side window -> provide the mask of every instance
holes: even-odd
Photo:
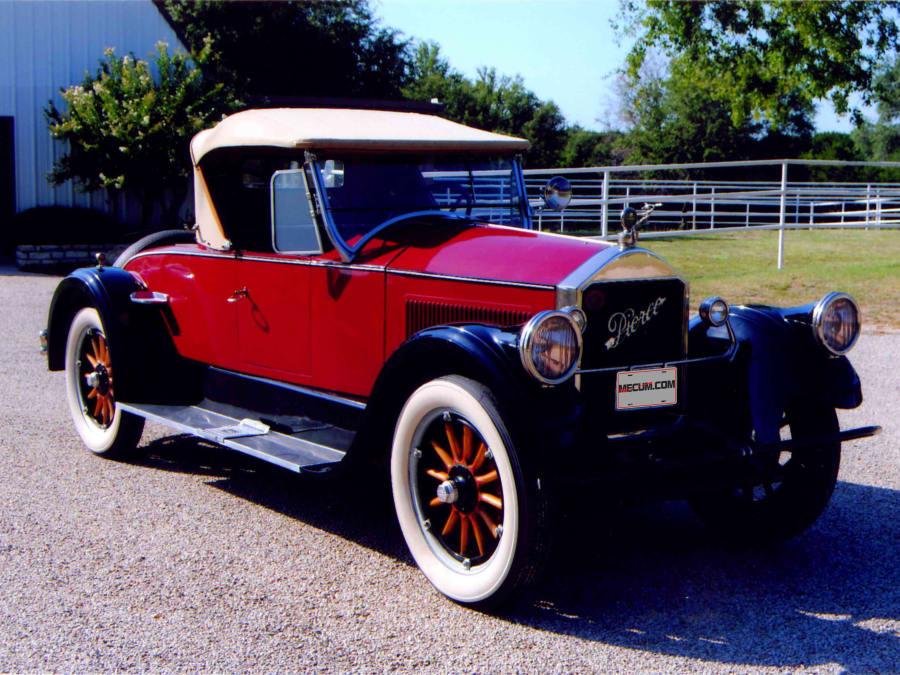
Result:
[[[292,169],[274,172],[271,179],[271,208],[273,249],[278,252],[316,254],[323,252],[319,233],[312,211],[304,169]]]

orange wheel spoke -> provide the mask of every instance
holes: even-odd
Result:
[[[99,343],[101,351],[100,358],[103,363],[108,366],[110,361],[109,356],[108,347],[105,339],[102,335],[99,339]]]
[[[479,493],[479,499],[484,502],[498,509],[503,509],[502,499],[492,494],[486,493]]]
[[[482,442],[480,445],[475,458],[469,469],[474,472],[480,468],[484,461],[487,450],[487,446]]]
[[[479,508],[475,512],[482,520],[486,526],[493,537],[497,539],[497,526],[494,522],[483,510]]]
[[[437,507],[443,504],[443,502],[437,497],[435,497],[430,500],[429,505],[431,507]]]
[[[465,553],[468,547],[469,529],[469,520],[465,515],[460,518],[461,529],[460,534],[460,555],[465,556]]]
[[[459,517],[458,511],[453,508],[441,532],[442,536],[448,535],[454,528]]]
[[[93,418],[99,418],[103,404],[103,395],[97,396],[93,414]]]
[[[102,361],[102,352],[97,337],[91,337],[91,345],[94,357],[99,361]]]
[[[484,555],[484,545],[481,531],[478,519],[473,515],[469,515],[468,519],[471,525],[471,528],[474,535],[479,553],[480,557]]]
[[[92,399],[96,396],[98,395],[98,390],[94,387],[87,395],[87,399]]]
[[[459,442],[453,430],[450,422],[445,422],[445,431],[451,450],[453,458],[457,463],[462,462],[462,451],[460,447]]]
[[[449,470],[455,463],[448,453],[437,444],[436,442],[432,441],[431,444],[434,449],[447,469]]]
[[[428,469],[426,472],[427,475],[440,481],[445,481],[449,479],[449,474],[432,469]]]
[[[498,474],[497,470],[493,470],[488,473],[481,476],[475,476],[475,480],[477,485],[481,486],[492,482],[498,480]]]
[[[462,457],[463,463],[468,463],[472,455],[473,436],[471,427],[463,424],[463,440]]]
[[[91,364],[92,368],[96,369],[99,362],[89,353],[85,353],[85,355],[90,364]]]

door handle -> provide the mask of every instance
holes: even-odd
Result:
[[[245,286],[244,288],[234,291],[231,296],[226,299],[227,302],[232,303],[238,302],[240,300],[245,298],[249,296],[248,290]]]

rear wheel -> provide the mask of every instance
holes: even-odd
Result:
[[[110,346],[98,313],[93,307],[80,309],[73,319],[67,337],[65,366],[68,403],[76,430],[89,449],[96,454],[110,457],[127,455],[135,449],[140,439],[144,424],[143,418],[122,411],[116,404],[113,372],[110,354]]]
[[[699,516],[718,531],[730,539],[760,543],[782,540],[798,535],[812,525],[826,508],[835,487],[840,461],[841,445],[838,440],[782,452],[769,457],[771,476],[763,480],[752,480],[734,489],[693,499],[690,504]],[[805,440],[837,434],[839,426],[835,410],[829,405],[806,405],[796,407],[786,413],[782,429],[782,439]]]
[[[529,490],[518,453],[489,390],[479,383],[459,376],[437,378],[419,387],[408,399],[396,424],[391,461],[391,475],[394,504],[403,535],[417,565],[437,590],[457,602],[482,607],[494,606],[513,590],[535,577],[546,549],[543,495]]]

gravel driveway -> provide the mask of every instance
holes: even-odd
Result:
[[[775,549],[752,553],[724,548],[711,539],[686,506],[675,503],[609,514],[566,529],[546,582],[499,617],[459,608],[436,594],[410,562],[388,501],[370,504],[343,484],[302,478],[147,425],[147,458],[129,464],[95,458],[82,446],[69,421],[62,374],[48,372],[36,344],[56,278],[0,275],[0,670],[300,671],[569,672],[579,671],[768,672],[900,672],[900,387],[900,334],[864,334],[851,356],[864,381],[865,405],[841,415],[843,425],[881,423],[886,431],[878,438],[846,443],[839,482],[831,505],[810,532]]]

